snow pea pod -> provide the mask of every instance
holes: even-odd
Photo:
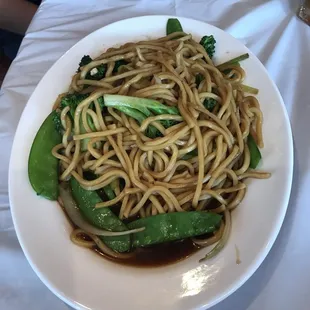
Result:
[[[133,247],[142,247],[160,243],[169,242],[192,237],[215,231],[219,227],[221,220],[221,216],[217,214],[209,212],[194,211],[190,212],[180,212],[161,214],[149,217],[139,219],[126,225],[130,229],[145,227],[145,230],[132,235]]]
[[[32,145],[28,161],[28,174],[31,185],[37,194],[51,200],[56,200],[58,197],[58,159],[53,156],[51,152],[54,146],[61,143],[61,136],[55,126],[54,119],[56,115],[56,111],[52,111],[44,121],[36,135]]]
[[[183,30],[181,24],[178,19],[174,18],[169,18],[167,22],[166,29],[166,34],[168,35],[175,32],[183,32]]]
[[[80,186],[76,179],[72,177],[70,181],[73,196],[82,214],[89,223],[98,228],[116,232],[128,230],[125,224],[107,207],[95,209],[95,205],[102,201],[98,194],[94,191],[86,190]],[[120,236],[110,237],[102,236],[100,237],[103,242],[113,250],[119,252],[125,252],[130,250],[131,246],[130,235]]]
[[[259,149],[252,135],[249,135],[248,138],[247,143],[249,148],[250,154],[250,168],[255,169],[258,165],[262,157]]]

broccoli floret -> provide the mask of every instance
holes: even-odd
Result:
[[[145,135],[150,138],[153,139],[157,138],[158,137],[162,137],[162,135],[160,131],[155,127],[150,125],[151,126],[148,126],[145,132]]]
[[[90,72],[88,72],[85,78],[88,79],[95,80],[99,80],[103,78],[104,78],[105,74],[106,74],[107,66],[106,64],[102,64],[97,67],[93,68]],[[78,68],[77,72],[80,72],[82,67],[88,64],[94,60],[88,55],[84,55],[81,60],[79,64],[79,68]],[[91,74],[92,71],[96,73]]]
[[[61,114],[57,111],[56,110],[53,116],[53,120],[56,130],[61,134],[62,134],[63,128],[61,122],[60,115]]]
[[[107,114],[107,108],[104,103],[104,97],[102,96],[98,98],[97,99],[97,100],[99,104],[101,112],[103,115]]]
[[[146,129],[146,136],[153,139],[158,137],[162,137],[162,133],[155,127],[151,125]],[[160,122],[164,128],[168,128],[172,126],[177,124],[178,122],[174,120],[161,120]]]
[[[215,52],[215,45],[216,41],[213,36],[214,35],[209,35],[211,36],[203,36],[200,41],[200,44],[203,46],[210,58],[212,58]]]
[[[105,75],[107,70],[107,66],[106,64],[102,64],[97,67],[93,68],[90,72],[87,73],[86,78],[86,79],[95,80],[100,80],[105,77]],[[96,71],[95,73],[91,74],[92,70],[93,70],[96,69],[95,71]]]
[[[63,97],[62,98],[60,104],[60,109],[62,109],[68,106],[70,107],[70,112],[73,119],[76,108],[78,105],[80,103],[90,95],[88,94],[81,94],[75,93],[73,94],[69,94]]]
[[[201,74],[197,74],[195,78],[195,79],[196,88],[198,88],[199,84],[204,80],[204,76]]]
[[[186,154],[182,157],[182,160],[187,160],[192,158],[198,156],[198,151],[199,150],[195,149]]]
[[[118,69],[122,66],[128,64],[128,62],[122,59],[121,60],[117,60],[115,63],[114,70],[113,68],[113,73],[119,72],[118,71]]]
[[[88,55],[84,55],[81,60],[79,64],[78,72],[82,71],[81,70],[81,66],[82,67],[88,64],[92,61],[92,58]]]
[[[203,103],[204,107],[211,112],[215,106],[217,102],[214,98],[206,98]],[[205,77],[201,74],[197,74],[195,79],[196,87],[198,88],[199,85],[204,78]],[[212,87],[212,92],[215,93],[217,93],[217,90],[213,88]]]
[[[160,121],[161,123],[166,129],[177,124],[178,122],[174,120],[162,120]]]
[[[104,97],[102,96],[98,98],[97,99],[97,100],[100,106],[101,110],[103,110],[104,106],[105,108],[104,101]]]
[[[206,98],[203,103],[204,107],[211,112],[212,112],[213,108],[216,106],[217,102],[214,98]]]

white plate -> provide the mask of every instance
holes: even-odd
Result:
[[[21,118],[16,134],[12,151],[9,176],[9,188],[12,213],[17,235],[24,252],[33,269],[50,290],[67,303],[78,309],[149,309],[174,310],[205,309],[219,302],[240,287],[254,272],[265,258],[276,238],[284,218],[288,202],[292,180],[293,152],[290,124],[279,92],[259,60],[241,43],[220,29],[202,22],[184,18],[179,18],[185,31],[193,34],[197,39],[206,34],[213,34],[217,41],[215,62],[219,63],[246,52],[250,53],[250,58],[242,63],[247,75],[246,83],[260,89],[259,98],[264,116],[264,128],[265,147],[262,152],[263,160],[263,169],[272,172],[272,177],[268,180],[252,180],[245,199],[233,214],[233,229],[228,245],[217,257],[200,265],[197,260],[204,255],[207,250],[202,250],[184,261],[166,267],[143,269],[118,265],[103,259],[89,250],[78,247],[71,243],[69,236],[71,229],[65,217],[57,204],[36,196],[28,181],[27,168],[28,154],[35,135],[42,122],[50,112],[54,101],[58,94],[66,90],[81,58],[85,54],[96,56],[109,47],[127,42],[164,36],[168,16],[147,16],[123,20],[99,29],[80,41],[59,59],[45,75],[30,98]],[[235,244],[240,251],[241,265],[236,265]]]

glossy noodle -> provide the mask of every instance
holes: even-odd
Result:
[[[85,190],[98,190],[110,185],[116,194],[113,199],[95,204],[97,208],[105,208],[120,204],[118,215],[119,219],[143,218],[165,213],[190,211],[195,210],[216,212],[224,215],[219,230],[206,239],[192,239],[200,246],[210,245],[219,241],[217,250],[227,238],[230,230],[230,212],[240,204],[246,193],[247,187],[245,178],[268,178],[271,174],[250,169],[250,152],[247,141],[250,134],[261,149],[264,145],[262,131],[263,118],[259,103],[255,97],[244,92],[243,81],[245,77],[245,71],[238,65],[227,65],[216,67],[202,46],[195,41],[191,35],[181,32],[177,32],[158,39],[126,44],[118,48],[111,48],[83,67],[73,77],[68,93],[92,93],[80,103],[71,118],[69,108],[62,109],[61,120],[64,131],[61,143],[53,148],[52,154],[60,160],[60,181],[67,181],[72,175]],[[153,99],[167,106],[177,108],[178,113],[172,114],[166,113],[148,116],[141,122],[130,116],[130,111],[122,110],[112,104],[102,112],[99,101],[108,98],[108,94]],[[100,80],[87,79],[101,65],[106,65],[106,76]],[[91,171],[97,176],[91,180],[84,177],[85,171]],[[215,105],[211,108],[205,108],[204,101],[211,98]],[[147,131],[151,126],[157,133],[157,137],[151,138]],[[117,61],[125,61],[117,72],[112,71]],[[92,236],[92,241],[84,242],[86,248],[98,240]],[[56,102],[54,108],[58,110],[63,93]],[[79,242],[75,236],[81,231],[78,229],[72,238],[73,242]],[[197,84],[197,75],[203,79]],[[81,144],[86,142],[86,147],[82,149]],[[92,119],[93,129],[88,123]],[[171,126],[164,126],[168,121]]]

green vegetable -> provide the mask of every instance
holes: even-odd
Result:
[[[62,123],[61,125],[60,113],[56,111],[55,112],[53,115],[53,120],[55,128],[61,135],[63,131]]]
[[[153,139],[158,137],[162,137],[162,135],[160,131],[155,127],[151,125],[147,128],[146,132],[146,136]],[[161,121],[157,121],[162,124],[163,127],[167,129],[168,128],[178,123],[177,121],[171,120],[159,120]]]
[[[97,209],[95,207],[96,204],[102,201],[99,196],[95,191],[89,191],[82,188],[76,180],[72,177],[70,182],[71,184],[72,194],[82,214],[88,222],[96,227],[107,230],[112,231],[123,231],[128,230],[126,226],[110,209],[105,207]],[[124,236],[110,237],[100,237],[103,242],[108,246],[115,251],[120,252],[125,252],[130,250],[131,244],[129,234]]]
[[[140,125],[141,125],[143,121],[148,117],[142,113],[138,110],[125,106],[114,106],[114,108],[133,118],[138,121]],[[160,132],[153,126],[148,126],[147,130],[146,131],[146,135],[151,138],[155,138],[159,136],[160,136]],[[150,111],[146,112],[149,113],[149,112]]]
[[[97,67],[95,67],[98,71],[98,72],[92,75],[91,74],[90,72],[87,73],[86,78],[87,79],[95,80],[99,80],[105,77],[107,66],[106,64],[102,64]],[[79,64],[79,67],[77,71],[80,72],[82,67],[88,64],[94,60],[88,55],[84,55],[81,60]],[[118,72],[119,67],[120,67],[127,64],[128,62],[122,59],[121,60],[117,60],[114,67],[113,72],[114,73]]]
[[[70,111],[71,119],[74,120],[74,117],[75,111],[78,105],[90,95],[89,93],[85,94],[74,93],[72,94],[68,94],[61,99],[60,104],[60,109],[62,109],[68,106],[70,107]],[[96,131],[96,129],[92,119],[89,114],[88,116],[87,114],[87,122],[92,131]],[[89,139],[83,139],[81,143],[81,147],[82,151],[86,151],[87,149],[87,144],[89,141]],[[80,128],[81,134],[86,133],[86,131],[82,123],[82,119],[80,119]],[[90,105],[91,108],[94,105]]]
[[[163,104],[158,101],[151,99],[127,96],[119,95],[113,95],[107,94],[102,97],[98,98],[99,103],[106,107],[112,107],[120,111],[141,122],[147,117],[154,115],[166,114],[179,115],[179,111],[178,111],[177,107],[173,107],[169,106]]]
[[[115,198],[116,197],[114,192],[111,186],[110,185],[106,185],[103,189],[105,193],[109,200],[111,200]]]
[[[231,69],[226,67],[231,65],[240,66],[240,64],[239,62],[249,58],[249,54],[247,53],[245,53],[228,61],[217,66],[217,67],[222,73],[226,75],[230,73],[231,71]],[[258,89],[247,85],[241,84],[240,87],[242,91],[249,93],[257,95],[259,91]]]
[[[128,64],[128,62],[122,59],[121,60],[117,60],[115,63],[113,70],[113,74],[114,73],[118,72],[119,68],[124,65]]]
[[[105,107],[104,103],[104,99],[101,95],[101,97],[97,98],[97,100],[102,111]]]
[[[209,56],[211,58],[212,58],[215,52],[215,46],[216,40],[215,40],[213,35],[209,35],[211,36],[203,36],[200,41],[200,45],[202,45]]]
[[[104,64],[99,65],[99,66],[92,69],[87,73],[85,77],[86,79],[95,80],[100,80],[104,78],[107,70],[107,66],[108,65]],[[95,70],[93,69],[97,69],[97,72],[93,74],[91,74],[92,70]]]
[[[227,69],[222,70],[222,73],[226,75],[227,75],[233,70],[229,68]],[[233,65],[237,66],[240,66],[240,63],[238,62]],[[232,79],[234,76],[233,74]]]
[[[115,198],[115,194],[111,185],[108,185],[103,188],[99,189],[96,191],[100,197],[101,198],[105,201],[106,200],[111,200]],[[91,180],[95,180],[98,176],[91,171],[87,170],[89,171],[84,171],[83,176],[85,179],[91,181]],[[104,198],[101,197],[103,196]]]
[[[213,108],[216,106],[217,102],[214,98],[205,98],[205,99],[203,103],[204,106],[208,111],[212,112]]]
[[[107,107],[112,107],[137,120],[140,124],[148,117],[154,115],[166,114],[179,115],[179,112],[177,108],[164,105],[157,101],[152,99],[140,98],[127,96],[117,95],[104,95],[104,102],[103,104]],[[155,138],[161,136],[161,133],[153,126],[148,126],[146,131],[146,135],[151,138]],[[167,128],[177,123],[171,120],[162,120],[161,122],[165,128]]]
[[[249,54],[247,53],[246,53],[232,59],[217,66],[218,69],[220,70],[224,67],[231,65],[238,65],[240,61],[242,61],[248,58],[249,58]]]
[[[142,218],[128,224],[128,228],[131,229],[145,227],[145,230],[137,233],[132,236],[133,246],[136,247],[142,247],[160,243],[173,241],[196,236],[215,231],[220,224],[221,220],[221,216],[217,214],[209,212],[191,211],[193,212],[180,212],[161,214],[150,217]]]
[[[179,110],[175,107],[167,106],[155,100],[151,99],[142,98],[126,96],[118,95],[112,95],[108,94],[104,96],[104,105],[108,107],[113,107],[117,109],[121,107],[126,107],[138,110],[146,116],[151,116],[153,112],[156,115],[164,114],[168,114],[179,115]]]
[[[52,111],[42,124],[34,139],[31,149],[28,161],[28,174],[31,185],[37,194],[51,200],[56,200],[58,197],[58,159],[53,156],[51,152],[54,146],[61,143],[61,135],[55,125],[55,120],[57,116],[57,111]]]
[[[92,234],[98,237],[102,236],[107,237],[111,237],[122,236],[138,232],[144,230],[144,228],[134,229],[136,230],[115,231],[111,231],[98,228],[94,226],[87,221],[82,214],[73,197],[72,192],[70,186],[67,182],[63,182],[59,184],[59,194],[63,204],[63,206],[67,215],[74,225],[75,225],[87,233]],[[102,244],[101,240],[100,241]]]
[[[146,115],[145,115],[138,110],[125,106],[115,106],[114,108],[133,118],[139,122],[141,124],[147,118]]]
[[[197,74],[195,78],[195,79],[196,88],[198,88],[199,84],[204,80],[204,76],[201,74]]]
[[[74,93],[72,94],[67,94],[67,95],[62,97],[60,103],[60,109],[62,109],[68,106],[69,108],[70,106],[70,113],[73,121],[74,117],[74,114],[77,107],[81,102],[89,96],[89,94],[84,94]]]
[[[123,111],[127,110],[127,113],[131,113],[135,112],[135,116],[137,113],[134,111],[136,110],[141,113],[145,116],[151,116],[152,114],[148,109],[143,103],[144,98],[139,98],[126,96],[116,95],[105,95],[104,98],[104,105],[107,107],[112,107],[116,109],[121,111],[123,108]],[[130,115],[130,116],[135,118],[136,120],[136,117]]]
[[[106,64],[102,64],[96,67],[91,70],[96,69],[97,72],[93,74],[89,71],[86,76],[85,78],[87,79],[94,80],[99,80],[105,77],[107,66]],[[84,55],[81,60],[79,64],[78,72],[80,72],[82,67],[90,63],[90,62],[94,60],[88,55]]]
[[[183,30],[181,24],[178,19],[174,18],[169,18],[167,22],[166,29],[166,34],[168,35],[175,32],[183,32]]]
[[[214,98],[205,98],[203,102],[204,107],[211,112],[212,112],[213,108],[216,106],[217,102]],[[197,74],[195,78],[196,87],[198,88],[199,84],[204,80],[204,76],[201,74]],[[214,89],[212,89],[212,92],[214,92]]]
[[[85,66],[91,62],[92,60],[92,58],[88,55],[84,55],[81,60],[79,64],[78,72],[82,71],[81,70],[81,67]]]
[[[173,126],[177,124],[178,122],[174,120],[161,120],[160,122],[166,129]]]
[[[226,69],[221,72],[226,75],[230,73],[232,70],[233,69]],[[234,75],[233,74],[233,76],[234,76]]]
[[[117,109],[127,115],[137,120],[139,123],[141,125],[143,121],[148,117],[144,115],[144,114],[137,110],[132,108],[125,107],[121,106],[123,107],[118,107]],[[150,138],[155,138],[161,136],[161,133],[153,126],[148,126],[147,130],[146,131],[146,135]]]
[[[192,158],[198,156],[198,150],[196,149],[193,150],[185,154],[182,158],[182,160],[187,160]]]
[[[98,102],[102,110],[106,107],[112,107],[137,120],[141,124],[149,116],[165,114],[179,115],[179,111],[176,107],[172,107],[162,104],[156,100],[150,99],[126,96],[118,95],[110,95],[108,94],[98,98]],[[73,119],[75,110],[79,103],[89,96],[89,94],[71,94],[62,98],[60,105],[61,109],[68,105],[70,108],[70,112]],[[148,126],[146,133],[150,138],[155,138],[161,136],[161,133],[153,126]],[[161,122],[165,129],[177,123],[172,120],[162,120]],[[83,139],[81,144],[82,150],[86,150],[89,139]],[[88,117],[88,123],[91,129],[95,131],[94,125],[89,115]],[[81,123],[81,133],[86,132]]]
[[[150,138],[153,139],[158,138],[156,137],[161,137],[162,135],[160,131],[159,130],[158,131],[156,127],[152,126],[148,126],[148,127],[145,132],[145,135]]]
[[[249,148],[250,154],[250,168],[255,169],[259,163],[262,157],[261,158],[261,154],[259,148],[258,148],[254,139],[251,135],[249,135],[247,140],[247,144]]]
[[[205,98],[203,102],[204,107],[211,112],[212,112],[213,108],[216,106],[217,102],[214,98]],[[201,74],[197,74],[195,78],[196,88],[198,88],[199,84],[204,80],[204,76]]]
[[[240,85],[240,86],[243,91],[249,93],[254,94],[254,95],[258,94],[259,90],[256,88],[243,84]]]

